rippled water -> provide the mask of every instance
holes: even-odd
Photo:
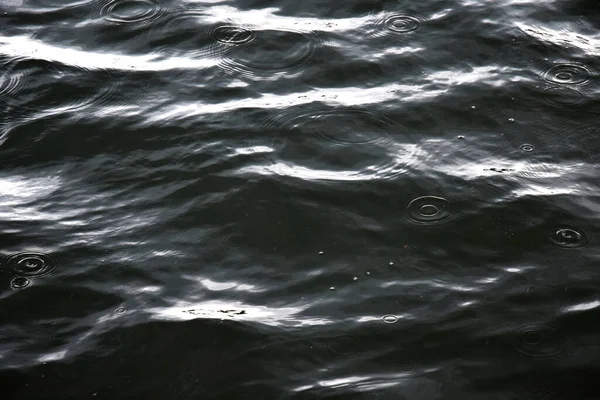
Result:
[[[0,173],[0,389],[2,399],[556,399],[597,399],[600,352],[598,340],[600,216],[598,114],[600,55],[600,1],[436,1],[212,0],[189,2],[153,0],[0,0],[0,152],[3,158]]]

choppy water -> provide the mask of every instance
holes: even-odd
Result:
[[[161,0],[0,0],[0,155],[0,390],[2,399],[572,399],[600,399],[599,296],[599,147],[600,1],[512,1],[222,0],[181,2]]]

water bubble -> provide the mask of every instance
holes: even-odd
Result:
[[[331,288],[330,286],[330,290],[333,291],[335,290],[335,287],[332,286]]]
[[[318,251],[320,252],[317,254],[322,255],[325,253],[323,251]]]
[[[120,307],[115,310],[115,312],[116,314],[121,315],[125,314],[127,312],[127,308],[125,307]]]
[[[587,246],[589,243],[589,238],[586,232],[580,228],[572,226],[568,226],[564,225],[556,228],[553,231],[550,236],[550,242],[555,245],[564,248],[581,248]]]
[[[225,72],[254,79],[260,79],[271,80],[278,76],[297,76],[314,67],[320,59],[316,55],[320,47],[325,40],[317,32],[284,31],[280,30],[240,31],[236,30],[234,37],[238,45],[226,50],[221,66]]]
[[[399,319],[397,316],[393,315],[385,315],[381,318],[382,322],[383,322],[387,324],[392,324],[396,323]]]
[[[19,253],[8,256],[3,263],[9,270],[18,275],[28,277],[37,277],[49,275],[58,268],[58,263],[51,255],[40,253]]]
[[[543,97],[546,102],[551,105],[560,107],[567,106],[574,106],[579,104],[583,102],[584,98],[583,94],[577,90],[571,88],[551,87],[544,90]]]
[[[429,224],[442,222],[447,220],[452,216],[451,207],[451,203],[445,198],[433,196],[424,196],[415,199],[410,202],[406,210],[407,217],[414,222]]]
[[[520,147],[521,150],[527,152],[531,152],[535,149],[533,145],[529,144],[522,144]]]
[[[459,135],[458,138],[459,140],[463,140],[464,138],[464,136],[463,135]]]
[[[26,287],[29,286],[30,282],[29,278],[19,276],[13,278],[10,283],[11,288],[16,289],[21,289]]]
[[[558,64],[555,64],[547,68],[543,73],[543,79],[552,83],[568,85],[583,85],[589,83],[590,79],[593,74],[592,70],[585,65],[574,63],[562,63]]]
[[[330,339],[327,347],[330,352],[336,355],[341,356],[349,356],[358,353],[359,344],[358,340],[354,337],[350,335],[340,335]]]
[[[162,14],[163,10],[157,0],[109,0],[100,5],[100,14],[108,21],[116,23],[134,23],[136,24],[147,23],[156,19]]]
[[[355,276],[353,279],[355,281],[359,280],[357,279],[359,278]]]
[[[561,358],[565,356],[568,352],[566,345],[567,341],[566,337],[560,328],[551,324],[538,323],[533,323],[514,328],[512,341],[515,352],[520,356],[536,361],[543,361]]]
[[[508,121],[512,123],[516,121],[515,120],[514,118],[509,118]]]

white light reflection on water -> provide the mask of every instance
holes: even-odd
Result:
[[[271,326],[285,326],[292,327],[315,326],[329,325],[335,322],[330,319],[319,317],[301,316],[300,313],[306,308],[298,307],[278,307],[258,306],[246,304],[239,302],[208,301],[199,303],[195,303],[180,301],[175,301],[174,305],[169,307],[155,307],[144,310],[150,314],[152,319],[162,320],[181,321],[197,319],[232,319],[251,322],[255,322]]]

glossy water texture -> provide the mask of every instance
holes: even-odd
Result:
[[[600,1],[464,0],[433,1],[215,0],[0,0],[0,396],[1,400],[186,399],[478,399],[598,399],[600,295],[600,142],[599,138]]]

